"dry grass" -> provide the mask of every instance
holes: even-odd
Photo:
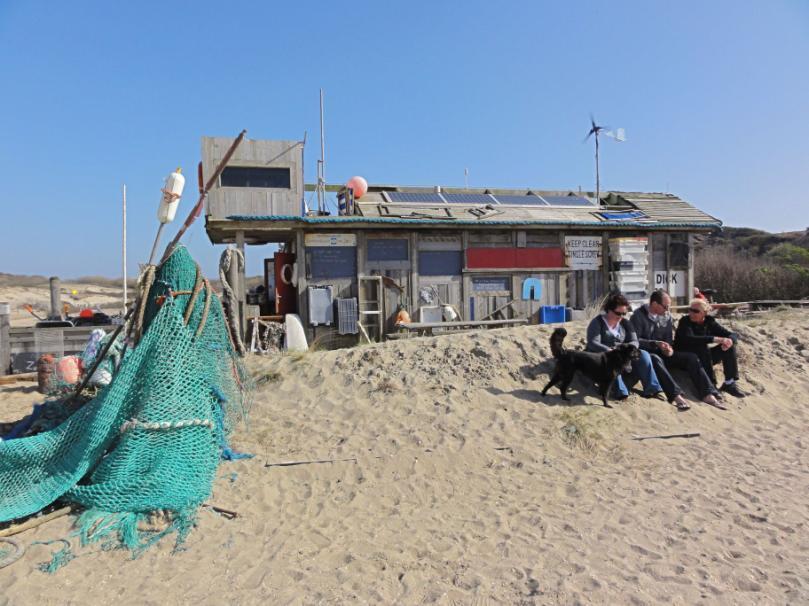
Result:
[[[561,423],[560,432],[563,440],[568,446],[580,449],[588,452],[593,451],[598,447],[602,440],[602,435],[596,430],[596,424],[592,418],[592,411],[588,409],[581,411],[565,411],[560,415],[559,419]]]
[[[377,384],[377,385],[370,390],[371,393],[380,392],[380,393],[389,394],[400,391],[401,388],[395,381],[388,377],[383,377]]]
[[[773,257],[756,257],[735,251],[729,247],[713,247],[698,252],[695,258],[695,284],[702,289],[711,288],[717,291],[716,302],[736,302],[756,300],[778,299],[782,300],[801,299],[809,297],[809,268],[795,263],[777,263]]]

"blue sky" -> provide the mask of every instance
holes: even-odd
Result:
[[[376,183],[462,185],[466,166],[471,187],[594,188],[593,146],[582,144],[591,111],[602,123],[626,128],[628,142],[604,141],[601,166],[603,189],[671,191],[733,226],[750,226],[777,232],[809,227],[809,3],[802,0],[761,2],[716,1],[510,2],[190,2],[32,2],[0,1],[0,168],[0,272],[57,275],[120,275],[120,184],[128,184],[129,273],[147,258],[157,226],[155,215],[163,179],[177,165],[191,175],[178,215],[183,218],[196,199],[194,177],[202,135],[233,136],[245,127],[250,138],[298,139],[308,130],[305,179],[314,181],[319,129],[318,88],[326,89],[327,180],[338,183],[357,173]],[[207,274],[215,275],[220,248],[210,245],[200,219],[185,240]],[[264,250],[248,248],[248,273],[259,273]],[[165,229],[173,236],[179,220]]]

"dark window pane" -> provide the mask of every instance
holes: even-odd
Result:
[[[670,263],[672,268],[688,268],[688,263],[689,247],[687,242],[671,242],[670,247]]]
[[[290,176],[290,169],[285,167],[281,168],[273,167],[248,167],[226,166],[221,175],[221,186],[226,187],[276,188],[290,189],[291,185]]]

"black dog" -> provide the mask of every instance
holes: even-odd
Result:
[[[566,392],[577,370],[581,372],[597,384],[604,406],[611,408],[607,400],[608,393],[616,379],[628,364],[640,357],[639,349],[630,344],[620,344],[610,351],[597,353],[570,350],[564,349],[563,342],[567,333],[564,328],[556,328],[550,338],[551,350],[557,361],[556,366],[549,382],[541,392],[544,397],[549,388],[559,383],[562,399],[567,400]]]

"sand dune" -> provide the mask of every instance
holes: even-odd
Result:
[[[238,429],[233,445],[256,458],[221,465],[211,502],[241,514],[230,521],[204,508],[184,550],[174,555],[168,541],[133,561],[124,552],[103,552],[98,546],[77,550],[79,557],[50,577],[35,569],[57,546],[32,545],[20,561],[0,571],[0,604],[130,603],[135,604],[343,604],[347,603],[460,604],[793,604],[809,602],[809,470],[806,457],[809,420],[809,313],[777,312],[734,324],[741,334],[742,384],[753,394],[745,400],[731,400],[728,412],[697,404],[685,414],[663,402],[635,397],[605,410],[589,386],[577,381],[569,403],[563,403],[555,389],[544,398],[538,392],[550,372],[548,326],[535,326],[402,341],[345,350],[247,359],[257,385],[249,426]],[[38,395],[18,386],[0,391],[0,422],[24,413]],[[62,519],[19,536],[24,544],[68,536],[70,520]],[[631,436],[699,432],[699,438],[633,441]],[[582,341],[584,326],[569,323],[568,345]],[[335,461],[282,466],[278,463]]]

